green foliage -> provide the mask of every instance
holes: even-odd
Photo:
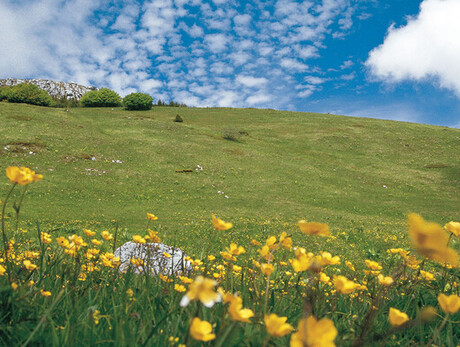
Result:
[[[12,87],[10,86],[2,86],[4,87],[0,87],[0,101],[7,100],[12,91]]]
[[[23,103],[41,106],[50,106],[53,101],[49,94],[45,91],[40,89],[35,84],[22,83],[15,86],[7,87],[2,87],[0,94],[0,101],[5,99],[9,102],[14,103]]]
[[[52,106],[54,107],[61,108],[70,108],[79,107],[79,101],[75,99],[68,99],[64,96],[63,96],[59,98],[55,97],[52,98],[53,100]]]
[[[85,107],[116,107],[121,106],[121,98],[116,92],[111,90],[107,88],[103,88],[91,91],[85,94],[80,100],[81,104]]]
[[[152,107],[153,99],[150,95],[143,93],[132,93],[128,95],[123,99],[123,103],[125,107],[125,109],[130,110],[150,110]]]

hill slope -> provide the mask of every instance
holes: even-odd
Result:
[[[67,228],[79,230],[84,225],[91,225],[97,229],[113,227],[112,220],[117,220],[126,237],[145,228],[145,212],[151,212],[160,216],[159,227],[169,241],[199,250],[201,238],[213,235],[209,222],[211,214],[215,213],[235,224],[234,233],[242,237],[265,236],[268,228],[284,228],[292,233],[299,219],[326,222],[336,231],[345,231],[350,235],[338,240],[337,247],[344,247],[370,236],[397,234],[405,229],[405,215],[409,212],[421,213],[426,219],[442,223],[460,219],[460,157],[460,131],[456,129],[389,121],[318,114],[246,109],[155,108],[147,112],[133,112],[120,109],[55,109],[0,103],[0,168],[12,165],[28,165],[44,175],[44,179],[30,188],[23,211],[22,220],[40,220],[45,228],[67,223]],[[2,196],[6,194],[8,183],[5,177],[1,180]],[[172,122],[178,112],[184,119],[183,123]],[[224,139],[224,134],[239,138],[236,142]],[[192,173],[176,171],[192,169]]]

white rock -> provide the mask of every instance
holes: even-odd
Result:
[[[41,89],[47,91],[50,96],[60,98],[64,97],[70,100],[73,99],[80,100],[83,95],[88,92],[98,88],[84,86],[71,82],[58,82],[50,80],[40,79],[33,79],[29,80],[21,79],[7,78],[9,79],[0,79],[0,86],[13,86],[22,83],[28,83],[36,85]]]
[[[153,275],[156,275],[160,273],[170,276],[186,273],[192,270],[190,262],[183,259],[188,256],[180,249],[169,246],[162,243],[149,243],[141,244],[130,241],[117,248],[114,254],[116,257],[120,257],[121,264],[118,270],[123,272],[128,270],[128,267],[131,267],[132,271],[137,274],[143,273],[147,271]],[[144,262],[144,266],[136,266],[131,264],[129,260],[133,258],[141,258]],[[166,257],[163,253],[167,253],[171,256],[170,258]]]

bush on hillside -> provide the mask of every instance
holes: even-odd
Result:
[[[116,92],[111,90],[107,88],[102,88],[99,90],[94,90],[87,93],[82,96],[81,101],[82,106],[87,107],[114,107],[121,106],[121,98]]]
[[[12,88],[11,86],[2,86],[4,87],[0,87],[0,101],[7,100],[8,100],[8,96],[11,94]]]
[[[35,84],[22,83],[15,86],[7,87],[2,87],[0,99],[5,99],[9,102],[16,103],[23,103],[42,106],[50,106],[53,101],[50,95],[45,91],[40,89]]]
[[[64,96],[60,97],[53,97],[53,102],[52,106],[58,108],[70,108],[79,107],[79,102],[78,100],[74,98],[68,99]]]
[[[153,103],[153,99],[150,95],[143,93],[132,93],[128,95],[123,99],[123,103],[125,107],[125,109],[130,110],[150,110],[152,107]]]

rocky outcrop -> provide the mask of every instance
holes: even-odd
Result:
[[[17,79],[9,78],[7,79],[0,79],[0,86],[13,86],[22,83],[30,83],[38,86],[39,88],[48,92],[50,96],[58,98],[65,98],[69,100],[73,99],[78,100],[86,93],[92,90],[98,89],[94,87],[89,87],[80,85],[76,83],[68,82],[57,82],[52,80],[38,79],[32,79],[28,80],[24,79]]]

